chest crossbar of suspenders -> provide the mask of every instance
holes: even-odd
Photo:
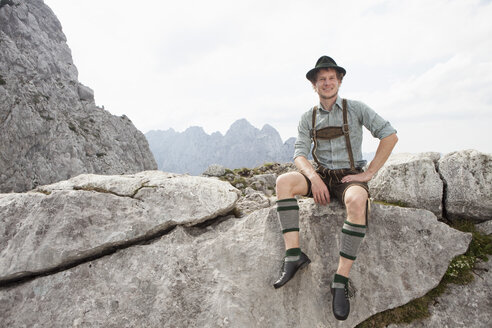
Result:
[[[314,145],[312,151],[312,156],[318,167],[322,167],[316,155],[317,143],[317,139],[324,140],[328,140],[340,137],[345,135],[346,146],[349,158],[350,164],[351,169],[354,170],[355,168],[352,150],[350,141],[347,109],[347,100],[344,98],[342,102],[343,106],[343,123],[342,127],[336,126],[331,126],[316,130],[316,116],[318,108],[316,105],[313,109],[311,137],[313,141]]]

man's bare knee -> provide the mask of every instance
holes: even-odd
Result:
[[[304,177],[300,173],[294,172],[290,172],[281,175],[277,178],[276,183],[276,191],[278,199],[288,198],[307,193],[307,183]]]
[[[347,210],[349,217],[363,217],[365,212],[368,196],[367,191],[363,188],[359,186],[353,186],[348,189],[345,195],[344,200]]]
[[[287,174],[283,174],[276,178],[276,190],[277,194],[286,193],[288,193],[292,190],[293,186],[293,179],[289,176],[288,172]]]

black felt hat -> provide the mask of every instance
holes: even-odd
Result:
[[[328,56],[321,56],[316,63],[315,68],[312,69],[306,74],[306,78],[310,81],[312,81],[317,71],[322,68],[332,68],[336,70],[344,75],[346,74],[346,70],[342,67],[338,66],[334,60],[330,57]]]

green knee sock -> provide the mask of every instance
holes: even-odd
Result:
[[[299,231],[299,207],[296,198],[291,198],[287,199],[277,200],[277,207],[278,217],[281,225],[282,233],[293,231]]]
[[[355,260],[358,252],[358,249],[365,235],[366,230],[366,226],[352,223],[346,220],[343,226],[341,236],[341,241],[340,256],[351,260]]]

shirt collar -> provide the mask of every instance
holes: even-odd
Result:
[[[332,109],[336,109],[337,107],[337,106],[339,107],[337,108],[342,109],[342,98],[338,95],[337,94],[337,98]],[[324,109],[321,103],[319,103],[319,108],[322,110],[326,111],[328,110]],[[336,105],[337,105],[336,107],[335,105]]]

